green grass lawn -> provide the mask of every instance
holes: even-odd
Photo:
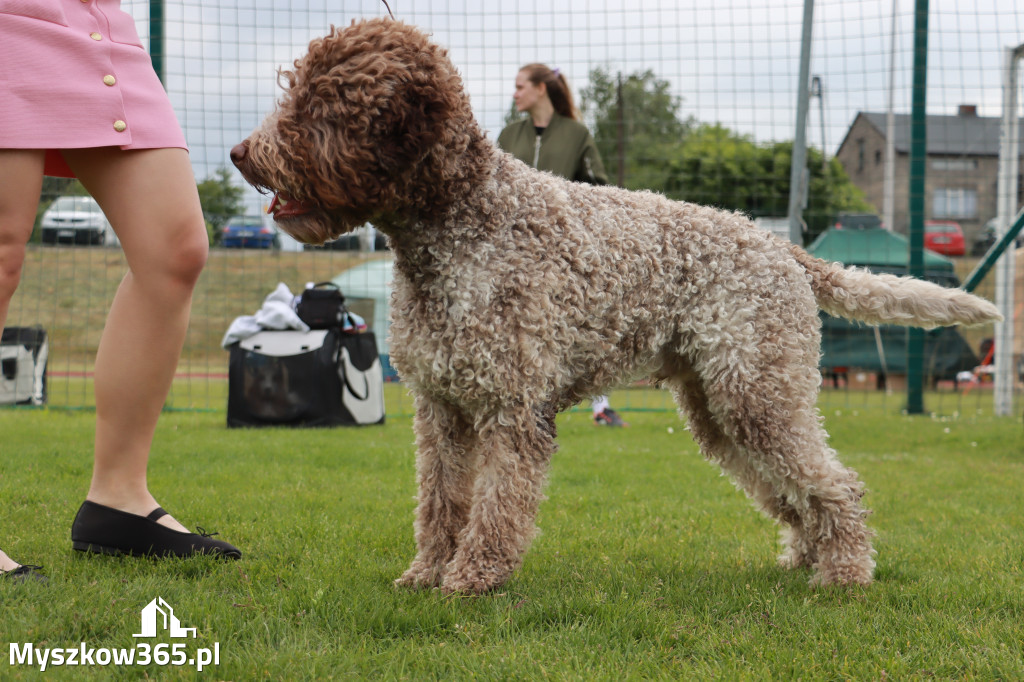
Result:
[[[79,555],[70,549],[69,525],[89,483],[93,414],[80,411],[0,410],[0,543],[14,558],[46,565],[49,586],[0,584],[0,629],[4,643],[32,643],[38,648],[129,648],[140,642],[187,642],[188,651],[219,645],[220,663],[198,673],[188,666],[52,667],[42,674],[26,665],[0,664],[0,679],[209,679],[213,680],[426,679],[1023,679],[1024,670],[1024,432],[1019,419],[999,419],[977,412],[957,417],[904,417],[889,409],[864,412],[824,409],[832,444],[867,483],[878,552],[877,582],[870,588],[809,590],[809,572],[776,568],[776,530],[717,470],[703,461],[683,425],[667,411],[630,412],[628,430],[595,428],[584,411],[561,415],[560,440],[539,522],[542,531],[518,573],[496,594],[472,598],[396,590],[391,583],[413,558],[414,450],[409,418],[392,418],[382,427],[324,430],[226,430],[223,412],[174,412],[163,416],[150,468],[150,486],[162,504],[185,523],[216,531],[246,552],[240,562],[133,560]],[[198,628],[196,640],[139,640],[141,609],[158,596],[169,602],[183,626]]]

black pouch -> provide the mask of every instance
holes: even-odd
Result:
[[[348,313],[344,303],[345,299],[340,290],[333,282],[322,282],[302,291],[296,307],[297,316],[312,329],[329,329],[341,327]]]

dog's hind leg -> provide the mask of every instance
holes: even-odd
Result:
[[[444,592],[482,593],[503,584],[521,563],[522,557],[535,534],[535,519],[551,456],[555,450],[554,411],[542,414],[524,407],[514,407],[493,416],[481,429],[482,458],[474,492],[469,521],[458,538],[458,548],[445,573],[442,588]]]
[[[768,514],[789,525],[787,550],[780,561],[787,566],[812,565],[816,571],[811,585],[848,584],[870,584],[874,567],[871,533],[865,525],[866,512],[860,504],[864,489],[855,472],[843,466],[828,445],[814,405],[817,392],[812,371],[798,364],[767,369],[754,376],[737,373],[712,379],[701,377],[699,390],[689,381],[687,394],[682,399],[687,412],[696,416],[696,435],[710,457],[721,465]],[[704,401],[703,410],[692,403]]]
[[[468,520],[478,455],[476,434],[462,416],[451,407],[417,396],[414,426],[417,442],[417,474],[419,493],[414,529],[418,553],[409,569],[394,582],[398,585],[419,588],[440,586],[445,567],[455,554],[457,538]]]
[[[867,513],[860,504],[864,488],[855,472],[843,466],[827,443],[815,406],[816,382],[808,393],[798,390],[800,367],[791,367],[782,372],[765,372],[753,380],[735,378],[717,386],[718,399],[713,395],[710,405],[726,431],[800,520],[800,524],[793,524],[788,555],[783,557],[793,564],[812,562],[815,572],[811,585],[850,584],[870,584],[874,567],[871,534],[865,523]]]
[[[801,526],[801,520],[795,509],[781,496],[776,493],[775,488],[760,472],[724,431],[708,409],[706,395],[699,377],[691,369],[680,369],[664,382],[672,393],[694,439],[707,459],[719,465],[750,498],[769,516],[781,523],[786,553],[780,557],[780,564],[790,567],[811,566],[814,560],[814,546],[804,541]]]

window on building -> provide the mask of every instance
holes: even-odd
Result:
[[[857,172],[863,172],[865,165],[865,140],[862,138],[857,140],[858,161],[857,168]]]
[[[969,188],[936,188],[933,195],[932,217],[936,218],[961,219],[974,219],[978,217],[977,208],[977,190]]]
[[[931,166],[933,170],[940,171],[972,171],[978,169],[978,163],[977,159],[956,158],[936,158],[931,161]]]

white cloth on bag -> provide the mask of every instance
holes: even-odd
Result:
[[[309,331],[309,326],[301,320],[295,311],[295,296],[284,283],[279,283],[275,290],[266,297],[260,309],[253,315],[237,317],[229,327],[222,341],[222,347],[227,348],[232,344],[266,330],[284,330],[293,329],[303,331]]]
[[[222,347],[227,348],[237,342],[255,335],[260,332],[269,330],[280,331],[289,330],[310,331],[310,327],[299,317],[296,311],[298,299],[284,283],[280,283],[265,299],[260,309],[253,315],[237,317],[229,327],[222,341]],[[349,312],[341,327],[343,331],[353,333],[367,330],[365,320],[359,316]]]

